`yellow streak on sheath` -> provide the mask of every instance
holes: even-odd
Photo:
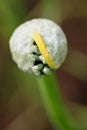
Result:
[[[33,37],[32,37],[35,42],[37,45],[41,54],[42,54],[45,59],[47,63],[50,67],[50,68],[55,69],[57,68],[53,61],[52,60],[48,52],[44,41],[40,35],[37,31],[35,31]],[[52,53],[53,53],[53,52],[52,51]]]

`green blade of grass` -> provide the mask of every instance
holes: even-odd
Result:
[[[14,1],[8,0],[9,1],[1,0],[0,1],[0,12],[2,15],[1,28],[1,32],[4,36],[4,37],[8,38],[11,34],[15,28],[16,27],[23,21],[26,15],[27,11],[25,7],[23,5],[23,1],[17,0],[12,0]]]

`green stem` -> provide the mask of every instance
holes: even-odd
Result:
[[[41,95],[43,99],[44,104],[47,111],[47,113],[49,117],[49,119],[53,122],[54,126],[58,129],[60,128],[60,130],[77,130],[76,126],[73,122],[71,118],[69,117],[68,113],[65,108],[61,99],[61,97],[58,85],[57,86],[56,81],[54,75],[49,75],[51,76],[45,76],[42,78],[38,78],[37,80],[38,84],[41,94]]]

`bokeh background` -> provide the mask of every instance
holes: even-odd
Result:
[[[51,19],[61,26],[65,33],[67,37],[68,43],[68,54],[65,62],[62,66],[56,73],[56,77],[59,83],[62,97],[67,109],[73,118],[81,127],[86,128],[82,130],[87,130],[87,0],[0,0],[0,130],[53,130],[52,124],[50,123],[44,108],[39,92],[37,84],[33,79],[33,76],[26,74],[19,70],[15,63],[12,61],[10,52],[9,47],[9,39],[14,29],[19,25],[27,20],[39,17],[47,18]]]

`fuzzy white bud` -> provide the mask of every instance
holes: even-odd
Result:
[[[35,31],[37,31],[40,35],[44,41],[48,53],[56,67],[59,68],[60,65],[64,62],[67,52],[67,41],[65,36],[61,28],[56,24],[52,21],[51,20],[43,19],[37,18],[39,19],[34,19],[26,22],[19,26],[14,32],[10,40],[10,48],[12,55],[13,60],[17,63],[18,67],[23,70],[23,71],[28,73],[32,73],[38,76],[40,75],[49,74],[53,70],[47,63],[44,56],[40,53],[39,49],[36,44],[34,40],[32,38]]]

